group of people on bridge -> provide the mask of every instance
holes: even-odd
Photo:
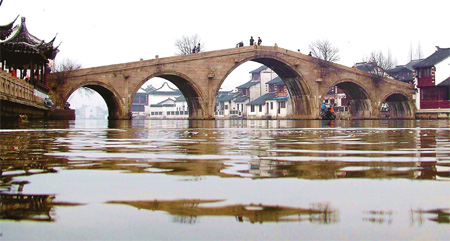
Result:
[[[255,44],[255,40],[254,40],[252,35],[249,41],[249,45],[251,46],[256,45],[260,46],[262,44],[262,40],[259,36],[257,41]],[[236,44],[237,49],[238,48],[240,47],[244,47],[244,45],[243,41],[240,41],[240,42]]]
[[[193,53],[199,53],[200,51],[200,43],[198,43],[198,45],[193,47],[192,52]]]

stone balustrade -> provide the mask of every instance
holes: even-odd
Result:
[[[34,87],[32,84],[28,83],[24,80],[13,76],[6,72],[0,71],[0,93],[7,97],[10,97],[30,101],[39,104],[44,104],[44,99],[40,97],[34,95]]]

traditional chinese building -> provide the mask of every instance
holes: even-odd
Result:
[[[2,120],[23,118],[23,116],[29,119],[41,119],[49,117],[53,119],[73,119],[75,115],[73,110],[67,110],[55,111],[51,106],[52,102],[48,97],[47,74],[50,72],[49,61],[54,59],[59,50],[53,46],[55,38],[48,42],[40,39],[31,34],[27,29],[25,16],[17,23],[18,17],[12,21],[8,24],[0,26],[0,95],[1,117]]]
[[[31,84],[37,89],[46,93],[47,93],[49,89],[46,82],[46,77],[50,70],[48,64],[50,60],[54,59],[59,51],[58,48],[53,46],[56,35],[51,41],[47,42],[36,37],[29,32],[26,26],[26,21],[25,17],[22,17],[20,22],[12,28],[15,22],[16,22],[17,18],[9,24],[0,27],[0,57],[2,70],[7,72],[13,75],[17,78],[23,79]]]
[[[443,109],[441,108],[450,109],[450,48],[443,48],[437,47],[437,50],[431,55],[425,59],[414,65],[417,81],[417,87],[419,88],[420,100],[420,109]]]

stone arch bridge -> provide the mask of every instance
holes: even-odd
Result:
[[[388,102],[390,109],[390,116],[396,118],[415,118],[415,107],[413,97],[415,89],[412,85],[391,79],[383,78],[375,78],[370,74],[359,70],[328,62],[296,52],[277,47],[259,46],[245,47],[198,53],[194,54],[155,59],[83,69],[70,72],[64,83],[57,83],[55,75],[50,75],[48,81],[52,89],[50,93],[57,108],[62,108],[72,93],[81,87],[87,87],[96,91],[104,98],[109,110],[109,119],[130,119],[129,114],[134,96],[142,85],[148,80],[155,77],[161,77],[171,82],[178,87],[183,94],[188,104],[189,119],[214,119],[214,111],[216,95],[227,76],[240,65],[248,61],[254,61],[265,65],[277,73],[287,86],[292,102],[292,119],[319,119],[320,106],[329,89],[336,85],[345,92],[351,104],[351,113],[353,118],[364,119],[376,119],[381,118],[381,103]]]

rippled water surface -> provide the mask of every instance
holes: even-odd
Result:
[[[1,196],[0,240],[361,240],[450,240],[450,120],[402,121],[241,121],[141,121],[137,120],[112,122],[89,120],[80,120],[73,122],[31,122],[16,126],[4,126],[0,129],[1,173],[0,191]]]

